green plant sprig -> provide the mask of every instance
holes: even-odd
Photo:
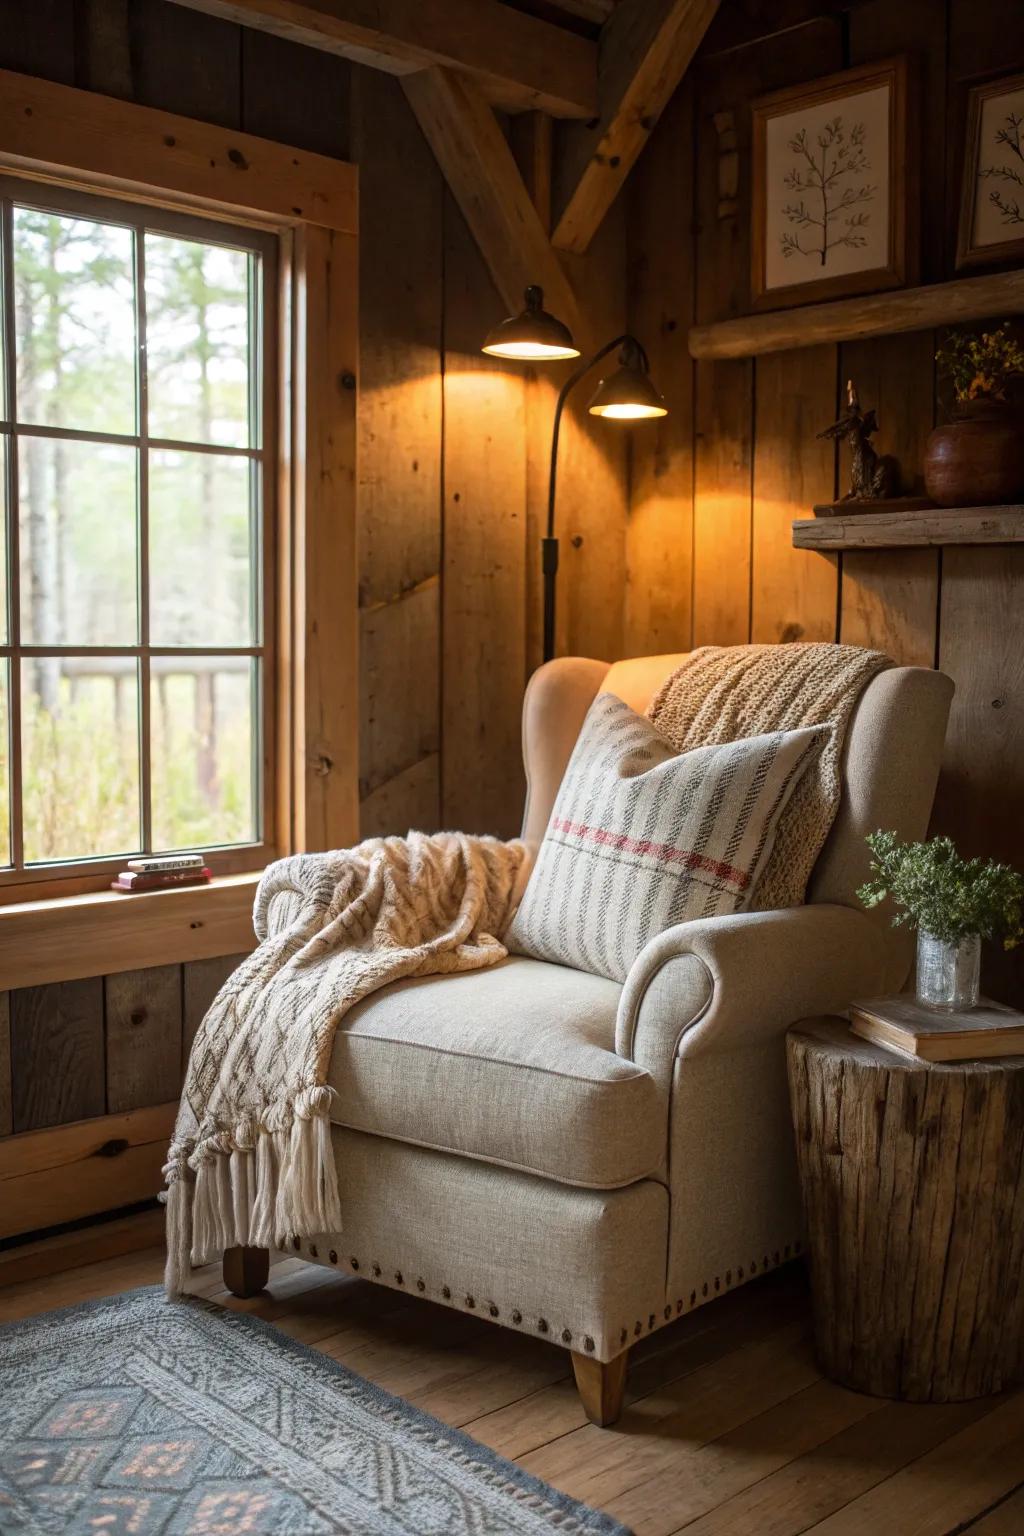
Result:
[[[953,332],[936,353],[936,361],[941,372],[950,378],[958,403],[981,399],[1007,401],[1010,382],[1024,371],[1024,350],[1010,333],[1009,322],[994,330],[977,334]]]
[[[937,837],[925,842],[903,843],[893,831],[878,830],[865,838],[872,853],[871,871],[874,878],[858,889],[857,896],[868,909],[890,897],[898,909],[893,918],[893,925],[915,924],[944,942],[955,943],[974,934],[987,938],[1002,936],[1005,949],[1013,949],[1024,937],[1024,877],[1010,866],[991,860],[961,858],[949,837]]]

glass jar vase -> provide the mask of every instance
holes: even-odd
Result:
[[[919,1003],[927,1007],[944,1011],[959,1012],[974,1008],[978,1003],[980,974],[980,935],[968,935],[957,941],[945,941],[923,929],[919,929],[917,943],[916,995]]]

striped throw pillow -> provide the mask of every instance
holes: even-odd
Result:
[[[589,710],[557,794],[552,815],[524,896],[504,939],[509,950],[622,981],[643,946],[665,928],[687,920],[732,914],[747,908],[781,813],[795,786],[828,739],[827,725],[773,733],[678,754],[652,723],[611,694],[601,694]]]

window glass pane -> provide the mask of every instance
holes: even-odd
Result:
[[[16,206],[13,211],[14,284],[18,419],[25,423],[125,434],[136,432],[136,355],[133,232],[128,228]]]
[[[145,238],[148,415],[150,436],[240,447],[250,446],[249,371],[249,253],[148,232]]]
[[[245,646],[254,643],[252,586],[254,562],[250,545],[250,473],[257,472],[246,458],[165,450],[150,451],[149,527],[150,531],[150,634],[153,645]]]
[[[153,657],[151,667],[152,814],[154,847],[160,851],[256,841],[253,789],[255,750],[253,718],[255,662],[249,657]]]
[[[9,664],[6,659],[0,659],[0,865],[8,865],[11,861],[10,830],[10,766]]]
[[[25,433],[19,439],[19,557],[21,573],[21,635],[23,643],[41,645],[134,645],[138,639],[137,599],[136,500],[137,451],[130,447],[63,439],[41,438]]]
[[[9,448],[6,434],[0,434],[0,645],[9,643],[8,573],[7,566],[8,532],[7,520],[8,516],[7,502],[8,486],[8,460]]]
[[[138,849],[140,841],[138,701],[137,663],[133,658],[24,658],[21,663],[23,818],[25,860],[30,863],[128,853]]]

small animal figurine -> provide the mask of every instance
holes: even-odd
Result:
[[[897,496],[900,488],[900,470],[898,460],[893,455],[879,455],[868,440],[879,428],[874,408],[862,414],[854,383],[850,379],[847,386],[847,410],[841,418],[817,435],[821,439],[848,440],[851,452],[851,487],[844,497],[843,501],[886,499]]]

